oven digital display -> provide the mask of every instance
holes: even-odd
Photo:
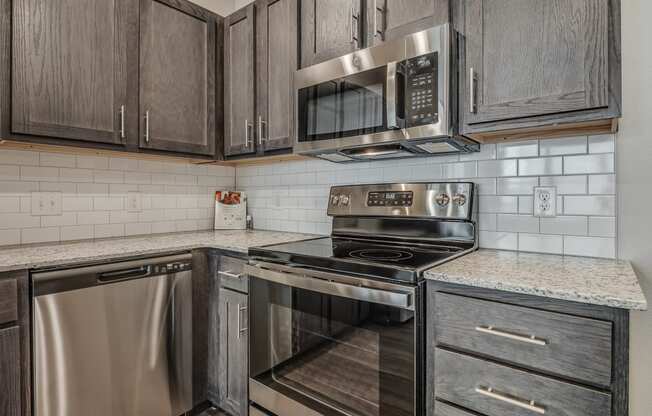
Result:
[[[367,200],[367,206],[385,206],[408,207],[412,206],[413,200],[413,191],[406,191],[404,192],[369,192]]]

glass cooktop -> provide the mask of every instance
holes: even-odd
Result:
[[[254,259],[281,263],[287,265],[316,268],[330,271],[350,273],[373,277],[415,282],[419,278],[422,271],[464,250],[457,246],[426,244],[428,245],[402,243],[394,241],[365,240],[324,237],[315,239],[254,248],[249,249],[249,256]]]

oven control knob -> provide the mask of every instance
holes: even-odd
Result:
[[[456,205],[461,206],[465,205],[467,198],[464,194],[457,194],[453,196],[453,201]]]
[[[442,193],[436,196],[435,200],[438,205],[444,207],[448,205],[450,201],[450,197],[448,194]]]
[[[350,199],[348,195],[343,195],[345,194],[341,195],[340,194],[339,200],[340,198],[340,204],[343,206],[348,206],[350,201]]]
[[[336,206],[339,204],[340,198],[338,195],[333,195],[331,198],[331,205]]]

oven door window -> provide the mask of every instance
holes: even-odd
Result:
[[[300,89],[298,94],[299,122],[299,142],[305,142],[341,138],[369,134],[386,131],[385,89],[386,85],[386,67],[381,67],[356,74],[343,78],[329,81],[313,86]]]
[[[291,396],[300,395],[302,400],[308,399],[334,410],[335,414],[370,416],[415,415],[415,341],[416,333],[414,312],[397,308],[307,291],[253,278],[250,283],[251,306],[253,315],[251,321],[251,376],[271,388]]]

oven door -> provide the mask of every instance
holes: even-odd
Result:
[[[322,272],[263,263],[247,266],[246,270],[250,278],[250,379],[249,383],[250,399],[257,405],[279,416],[302,415],[417,416],[421,410],[420,374],[421,306],[422,298],[418,287],[370,281]]]

